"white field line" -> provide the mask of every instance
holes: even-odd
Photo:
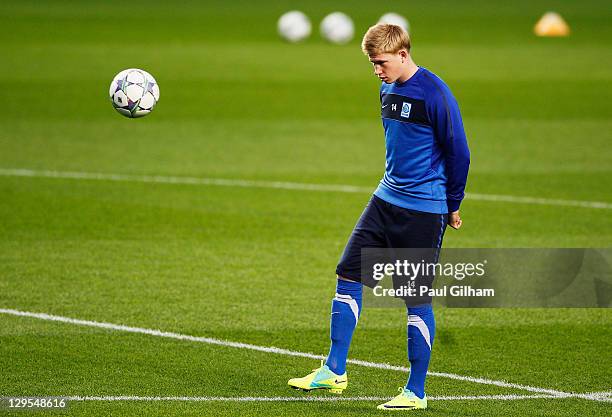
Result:
[[[273,347],[269,347],[205,337],[193,336],[151,329],[127,326],[110,323],[76,319],[67,317],[9,309],[0,308],[0,314],[4,314],[16,316],[34,318],[49,321],[53,321],[77,325],[100,328],[111,330],[143,334],[174,339],[257,351],[276,354],[320,360],[325,359],[325,356]],[[608,393],[580,394],[567,392],[489,379],[465,376],[455,374],[429,371],[428,375],[463,381],[527,391],[557,397],[578,397],[598,401],[607,401],[608,397],[603,395]],[[404,372],[408,372],[409,368],[405,367],[353,359],[348,359],[349,363],[356,365],[372,368]]]
[[[70,401],[169,401],[192,402],[318,402],[373,401],[380,402],[389,400],[389,397],[359,396],[355,397],[329,396],[273,397],[216,397],[212,396],[200,397],[168,396],[69,396],[64,398]],[[549,399],[556,399],[561,397],[546,395],[484,395],[480,396],[430,396],[427,400],[442,401],[488,400],[519,400],[538,399],[542,398]]]
[[[373,188],[348,185],[317,184],[271,181],[262,181],[212,178],[138,175],[77,172],[69,172],[45,170],[15,169],[0,169],[0,176],[15,177],[29,177],[112,181],[169,184],[177,184],[258,188],[263,188],[328,192],[355,193],[373,193]],[[470,200],[540,205],[578,207],[600,209],[612,209],[612,203],[593,201],[554,199],[506,195],[467,193],[466,198]]]

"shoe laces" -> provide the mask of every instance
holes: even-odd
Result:
[[[321,360],[320,365],[320,367],[318,368],[312,369],[312,371],[316,371],[320,369],[324,366],[324,360]]]

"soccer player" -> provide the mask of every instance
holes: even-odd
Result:
[[[346,361],[351,340],[361,312],[362,294],[361,248],[440,248],[446,226],[459,229],[462,223],[459,213],[467,178],[470,156],[458,105],[449,88],[441,79],[426,69],[415,64],[410,55],[411,43],[408,35],[399,25],[377,24],[367,31],[362,42],[362,49],[373,65],[375,74],[382,82],[380,90],[381,113],[386,143],[386,165],[383,177],[352,232],[336,270],[337,287],[331,310],[331,348],[324,364],[305,377],[291,379],[288,383],[291,387],[304,390],[324,389],[340,394],[347,386]],[[410,363],[410,373],[407,383],[396,397],[377,407],[388,410],[427,408],[425,381],[435,334],[435,322],[431,302],[414,306],[407,304],[408,359]]]

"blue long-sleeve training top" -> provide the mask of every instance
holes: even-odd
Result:
[[[386,147],[386,160],[385,173],[374,194],[387,202],[405,208],[432,213],[442,214],[458,210],[464,195],[470,160],[470,155],[458,105],[448,86],[436,75],[421,66],[412,77],[403,83],[382,84],[380,91],[382,121],[385,133]]]

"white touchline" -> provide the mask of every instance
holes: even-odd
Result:
[[[331,192],[354,193],[373,193],[373,188],[348,185],[318,184],[274,181],[263,181],[232,179],[168,176],[135,175],[123,174],[79,172],[73,172],[46,170],[16,169],[0,169],[0,176],[13,177],[28,177],[110,181],[173,184],[262,188]],[[557,206],[578,207],[600,209],[612,209],[612,203],[604,202],[542,198],[506,195],[467,193],[465,198],[469,200]]]
[[[0,314],[4,314],[72,324],[147,335],[229,347],[258,351],[262,352],[320,360],[325,359],[325,356],[273,347],[269,347],[205,337],[194,336],[151,329],[109,323],[78,319],[61,316],[10,309],[0,308]],[[605,393],[579,393],[567,392],[482,378],[472,377],[446,373],[429,371],[428,375],[482,384],[528,391],[560,398],[574,397],[598,401],[611,401]],[[410,371],[407,367],[359,360],[349,358],[348,362],[356,365],[373,368],[404,372]]]

